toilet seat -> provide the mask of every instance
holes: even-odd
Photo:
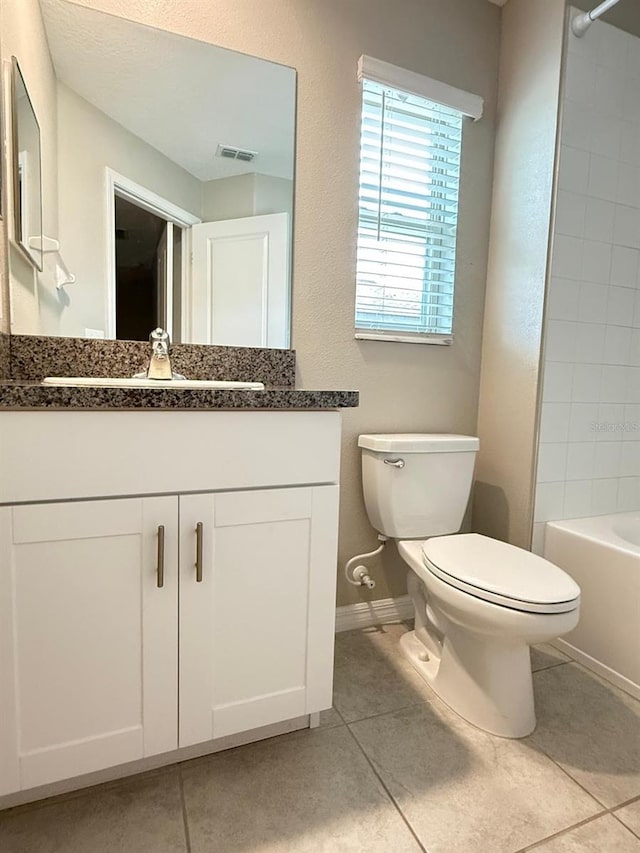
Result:
[[[579,605],[580,588],[563,570],[546,560],[520,548],[477,534],[458,534],[428,539],[422,546],[423,559],[426,569],[441,580],[454,587],[486,601],[514,610],[533,613],[561,613],[574,611]]]

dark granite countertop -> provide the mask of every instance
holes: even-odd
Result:
[[[318,410],[357,407],[359,403],[359,392],[344,390],[304,390],[287,387],[267,387],[263,391],[216,389],[119,388],[90,386],[76,387],[44,386],[38,382],[18,381],[0,382],[0,410],[46,409],[51,410],[122,410],[133,409],[248,410]]]

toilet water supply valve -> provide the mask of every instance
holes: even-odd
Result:
[[[369,589],[373,589],[376,584],[375,580],[370,577],[366,566],[362,565],[354,565],[362,560],[374,557],[381,553],[385,546],[388,538],[379,533],[378,539],[381,543],[379,547],[373,551],[355,556],[348,561],[345,566],[345,576],[347,581],[351,584],[357,586],[365,586]]]

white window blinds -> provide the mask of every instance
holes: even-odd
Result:
[[[463,111],[364,77],[363,88],[357,257],[356,330],[421,337],[441,337],[443,342],[450,342],[453,325],[453,307]]]

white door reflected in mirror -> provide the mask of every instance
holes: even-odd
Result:
[[[241,346],[287,348],[289,344],[288,234],[289,228],[287,212],[195,225],[191,228],[192,244],[191,308],[192,326],[190,340],[199,343]]]

